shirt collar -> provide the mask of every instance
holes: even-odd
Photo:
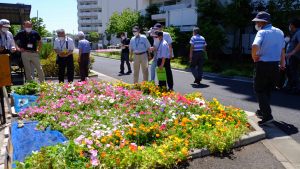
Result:
[[[273,27],[272,26],[272,24],[270,24],[266,25],[263,29],[263,30],[266,29]]]

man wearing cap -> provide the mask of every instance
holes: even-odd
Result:
[[[29,82],[33,79],[31,75],[31,62],[37,71],[40,83],[41,82],[45,81],[44,73],[41,66],[39,58],[39,52],[42,46],[43,42],[38,32],[32,30],[33,26],[31,21],[25,21],[23,27],[26,30],[20,30],[22,31],[18,32],[16,36],[14,36],[14,41],[20,40],[20,46],[19,48],[15,41],[15,43],[16,49],[21,52],[21,55],[24,66],[25,69],[27,82]],[[39,45],[37,49],[37,46],[37,42],[39,42]]]
[[[252,57],[255,62],[254,77],[254,88],[255,92],[259,105],[260,110],[256,111],[256,115],[263,120],[258,122],[259,125],[265,125],[273,121],[273,118],[270,105],[271,92],[279,71],[278,66],[279,61],[280,63],[280,69],[283,70],[285,69],[284,63],[285,55],[285,49],[284,36],[283,32],[279,29],[272,26],[270,19],[270,14],[263,11],[258,13],[252,21],[254,21],[256,30],[258,31],[254,40],[252,48]]]
[[[58,58],[57,63],[59,66],[59,70],[58,74],[59,78],[59,83],[63,83],[64,81],[65,69],[67,66],[67,73],[68,81],[69,83],[73,82],[74,76],[74,67],[73,56],[73,52],[75,48],[74,43],[72,39],[66,36],[65,31],[64,29],[60,29],[56,31],[58,36],[55,40],[54,43],[54,49],[57,54]],[[88,54],[84,55],[84,58],[79,59],[82,60],[85,62],[87,56],[90,56]],[[86,49],[87,51],[86,47],[84,51],[82,49],[82,52],[87,52]]]
[[[154,25],[154,29],[158,31],[163,32],[163,39],[168,43],[169,49],[169,58],[167,58],[165,63],[166,65],[170,65],[171,68],[170,61],[171,58],[172,60],[172,39],[169,33],[165,32],[162,31],[162,25],[159,23],[158,23]],[[173,86],[174,82],[173,83],[173,78],[172,71],[170,71],[171,69],[170,70],[166,70],[170,76],[169,77],[167,80],[167,81],[169,88],[169,90],[173,90],[174,89],[169,86],[172,86]]]
[[[16,50],[14,42],[12,33],[9,31],[10,25],[10,21],[5,19],[1,19],[0,22],[1,35],[0,38],[0,54],[9,54],[11,50],[11,52],[15,52]]]
[[[154,40],[158,43],[157,50],[157,59],[158,57],[157,65],[161,71],[163,67],[165,67],[167,79],[171,77],[173,75],[167,72],[171,72],[171,68],[170,65],[166,64],[165,64],[167,59],[169,58],[169,46],[167,42],[163,39],[163,32],[159,31],[155,32],[155,34],[159,37]],[[166,87],[166,81],[159,81],[159,86],[162,87]],[[170,89],[173,89],[173,86],[169,86]]]
[[[79,55],[78,60],[80,69],[81,81],[85,81],[88,76],[88,64],[90,56],[90,42],[84,38],[84,33],[81,31],[79,31],[78,33],[79,41],[80,39],[78,46],[79,51]]]
[[[132,30],[134,37],[131,39],[129,47],[130,53],[130,62],[132,62],[132,55],[134,52],[134,74],[133,79],[134,77],[134,83],[138,83],[139,74],[140,66],[141,64],[143,75],[143,81],[148,81],[148,63],[150,59],[151,61],[150,48],[151,46],[146,36],[142,35],[140,35],[140,30],[138,26],[134,26]]]
[[[299,74],[300,54],[300,22],[298,19],[294,18],[291,22],[289,26],[290,32],[291,30],[292,37],[289,44],[290,44],[289,48],[288,48],[286,57],[290,57],[289,62],[290,60],[290,71],[291,75],[290,82],[291,86],[290,87],[286,92],[288,93],[286,94],[298,95],[300,94],[299,83]]]
[[[125,61],[128,69],[128,72],[125,74],[130,74],[132,73],[131,66],[129,60],[129,49],[130,39],[126,37],[126,36],[125,32],[121,32],[121,40],[122,38],[121,43],[123,44],[119,47],[122,48],[121,56],[121,60],[120,71],[119,73],[124,74],[124,63]]]

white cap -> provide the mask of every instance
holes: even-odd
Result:
[[[81,31],[79,31],[78,34],[79,38],[81,36],[84,36],[84,33]]]
[[[0,25],[2,25],[4,27],[12,27],[10,25],[10,21],[6,19],[1,19],[0,21]]]
[[[149,31],[148,32],[148,33],[152,33],[157,31],[155,29],[151,27]]]

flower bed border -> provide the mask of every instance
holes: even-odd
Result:
[[[241,139],[240,140],[236,140],[235,143],[230,146],[231,149],[247,145],[261,140],[265,138],[265,132],[252,120],[251,120],[248,115],[248,123],[253,127],[255,131],[253,131],[247,134],[248,135],[243,135]],[[210,155],[218,152],[219,151],[215,151],[211,152],[208,148],[203,148],[201,149],[190,149],[188,156],[191,156],[194,160],[194,158],[198,158]]]
[[[58,80],[58,77],[45,77],[45,80]],[[98,74],[95,74],[87,76],[90,78],[94,77],[98,77]],[[79,79],[82,77],[80,76],[74,76],[74,79]],[[68,76],[65,76],[65,80],[67,77]]]

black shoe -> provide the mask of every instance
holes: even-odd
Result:
[[[196,80],[196,84],[201,85],[201,81],[200,78],[197,78]]]
[[[197,78],[195,78],[194,83],[197,83]]]
[[[121,74],[124,74],[124,72],[122,71],[118,72]]]
[[[259,110],[258,109],[255,113],[258,118],[262,119],[263,117],[263,115],[261,111]]]
[[[272,118],[270,119],[262,119],[262,121],[260,121],[259,120],[258,125],[261,126],[265,125],[274,121],[274,119]]]
[[[129,71],[125,74],[131,74],[132,72],[133,71]]]

